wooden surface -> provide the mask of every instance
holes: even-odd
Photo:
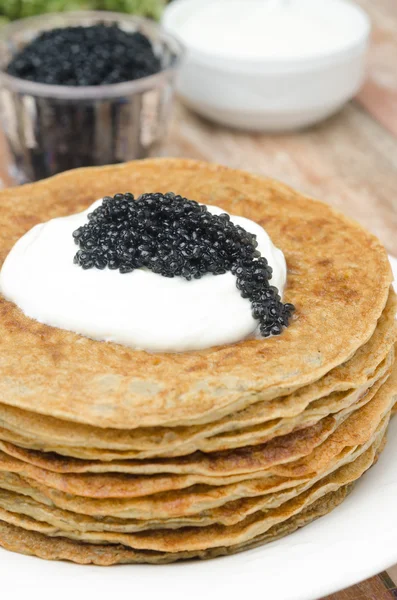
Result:
[[[221,163],[277,178],[304,192],[328,202],[353,217],[379,236],[391,254],[397,254],[397,0],[357,0],[359,4],[369,13],[373,21],[372,45],[369,60],[367,82],[356,100],[348,105],[338,114],[319,126],[297,133],[285,135],[252,135],[236,132],[212,124],[194,115],[181,106],[177,105],[169,137],[163,151],[164,155],[202,159]],[[387,572],[342,592],[328,596],[326,600],[388,600],[397,597],[397,566]],[[6,173],[6,160],[0,142],[0,153],[3,159],[0,164],[0,174],[5,184],[9,184]]]

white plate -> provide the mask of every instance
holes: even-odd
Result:
[[[263,600],[315,600],[366,579],[397,563],[397,512],[396,508],[397,488],[397,417],[391,424],[388,444],[377,465],[365,475],[345,502],[330,514],[287,537],[266,546],[233,556],[210,561],[183,563],[166,566],[122,566],[107,568],[87,566],[83,567],[64,562],[49,562],[0,550],[0,588],[3,596],[15,600],[28,596],[30,600],[59,600],[66,597],[70,600],[88,599],[103,600],[129,599],[186,600],[194,599],[209,600],[217,599],[246,600],[250,597],[257,597]],[[397,261],[393,260],[394,271],[397,279]]]

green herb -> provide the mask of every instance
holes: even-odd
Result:
[[[166,0],[2,0],[0,7],[0,26],[4,20],[12,20],[36,15],[44,13],[68,11],[73,10],[106,10],[130,13],[157,19],[161,16]]]

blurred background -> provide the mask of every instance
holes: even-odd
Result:
[[[211,160],[257,172],[280,179],[314,196],[318,196],[342,209],[356,218],[382,238],[389,251],[397,256],[397,212],[395,194],[397,179],[395,158],[397,154],[397,36],[397,3],[393,0],[357,0],[353,3],[368,15],[371,27],[369,48],[365,48],[362,78],[352,100],[343,99],[341,110],[324,120],[320,118],[312,126],[283,131],[255,131],[255,127],[236,127],[236,123],[218,124],[224,112],[223,107],[211,118],[200,105],[193,107],[189,93],[196,84],[194,92],[212,94],[212,100],[225,91],[230,98],[240,95],[229,92],[222,81],[216,89],[206,80],[202,83],[203,67],[197,76],[186,81],[186,70],[179,74],[178,95],[166,124],[168,133],[158,144],[141,151],[141,155],[171,155]],[[5,23],[27,17],[62,11],[89,10],[107,10],[142,16],[167,25],[167,13],[185,0],[170,2],[164,0],[0,0],[0,20]],[[0,175],[4,186],[21,182],[10,169],[9,144],[4,144],[4,132],[0,137],[3,160],[0,165]],[[150,119],[157,110],[155,96],[148,95],[145,112],[146,130],[151,130]],[[312,95],[316,78],[313,74],[311,80],[293,90],[296,96],[304,95],[306,89]],[[290,84],[287,80],[276,100],[288,95]],[[169,19],[168,27],[178,38],[178,24]],[[3,130],[10,126],[9,113],[3,114]],[[335,0],[321,0],[320,5],[332,5]],[[252,0],[246,0],[247,12],[252,5]],[[280,4],[284,0],[268,0],[269,3]],[[268,86],[270,96],[275,96],[272,86]],[[137,134],[132,126],[130,138]],[[165,134],[160,126],[158,136]],[[242,74],[233,73],[233,80]],[[284,1],[290,4],[301,0]],[[193,66],[190,57],[189,71]],[[222,0],[227,7],[229,0]],[[127,159],[136,157],[128,154]]]
[[[211,72],[212,64],[198,64],[200,49],[188,48],[184,66],[179,69],[176,100],[170,103],[169,116],[162,115],[164,127],[158,126],[159,143],[149,144],[135,155],[137,146],[130,141],[136,134],[136,127],[133,123],[120,147],[128,146],[129,150],[117,160],[160,154],[204,159],[246,169],[282,180],[305,192],[326,200],[362,222],[382,239],[390,253],[397,255],[397,212],[395,194],[397,183],[397,72],[395,66],[397,62],[397,4],[395,0],[356,0],[353,4],[367,15],[371,26],[370,41],[361,40],[359,63],[349,67],[343,59],[337,67],[344,82],[356,78],[349,90],[340,92],[354,97],[340,97],[340,105],[331,108],[331,116],[315,115],[313,124],[299,126],[278,121],[273,130],[262,114],[254,114],[256,121],[239,123],[234,112],[227,113],[222,102],[232,98],[235,108],[243,90],[247,90],[252,83],[243,67],[236,67],[228,81]],[[107,10],[146,17],[158,23],[186,44],[175,10],[179,4],[205,4],[207,0],[175,0],[171,3],[164,0],[0,0],[0,17],[4,23],[17,19],[61,11],[92,10]],[[264,110],[270,110],[271,123],[276,120],[271,101],[283,108],[292,88],[294,97],[309,102],[308,109],[313,112],[309,99],[317,95],[316,85],[330,97],[341,85],[322,65],[317,73],[309,72],[310,80],[292,82],[290,74],[283,82],[266,79],[267,73],[263,75],[263,89],[256,88],[242,100],[244,107],[254,98]],[[158,110],[158,101],[155,94],[147,94],[141,103],[145,108],[142,115],[146,137],[156,138],[153,116]],[[0,139],[2,157],[0,175],[4,185],[20,183],[10,167],[13,162],[2,133]],[[3,131],[7,132],[13,119],[20,130],[21,115],[3,113]],[[35,124],[30,123],[31,130],[24,133],[24,143],[34,144]],[[306,0],[266,0],[271,4],[304,4]],[[318,0],[323,11],[334,4],[334,0]],[[252,0],[241,0],[249,13],[252,8]],[[32,95],[28,94],[23,106],[30,106]],[[228,0],[222,0],[227,18]],[[249,109],[243,117],[251,117],[254,109]],[[254,71],[257,86],[262,78]],[[320,98],[320,106],[327,108],[325,99]],[[189,9],[191,20],[196,18],[194,11]],[[23,119],[30,121],[31,112]],[[297,73],[300,69],[296,66],[291,70]],[[231,79],[235,88],[229,89]],[[22,96],[20,89],[17,93],[19,100]],[[194,98],[201,96],[195,106]],[[316,48],[311,59],[316,59]]]

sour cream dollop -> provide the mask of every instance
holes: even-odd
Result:
[[[83,269],[72,262],[77,248],[72,237],[73,231],[87,222],[87,215],[102,203],[100,199],[84,212],[52,220],[35,226],[16,243],[5,260],[0,275],[0,290],[6,299],[13,302],[29,317],[47,325],[75,332],[96,340],[118,343],[138,349],[156,352],[178,352],[202,349],[218,345],[234,343],[257,334],[258,321],[252,318],[250,301],[241,297],[236,285],[236,278],[230,272],[220,275],[208,274],[197,280],[188,281],[180,277],[166,278],[145,268],[121,275],[118,270]],[[287,272],[285,259],[281,250],[275,247],[267,233],[261,226],[246,218],[231,215],[231,221],[257,236],[258,249],[273,269],[271,284],[277,287],[281,296],[285,287]],[[207,206],[211,213],[220,214],[226,211],[214,206]]]

